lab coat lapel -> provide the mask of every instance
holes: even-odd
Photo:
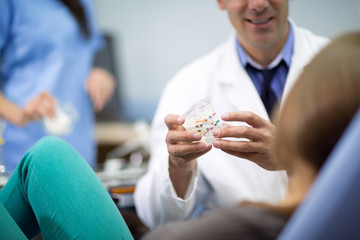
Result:
[[[303,63],[307,62],[306,59],[308,56],[307,49],[302,46],[303,40],[299,39],[300,37],[298,33],[296,25],[292,22],[291,22],[294,29],[294,48],[291,63],[284,88],[282,98],[282,102],[284,102],[284,100],[287,96],[290,90],[293,86],[303,69],[304,68],[300,67]]]
[[[314,48],[309,49],[310,44],[305,44],[309,41],[304,35],[299,33],[299,28],[290,18],[289,20],[293,27],[294,31],[294,51],[292,56],[291,65],[289,70],[282,97],[282,103],[283,103],[288,94],[290,90],[293,86],[306,65],[310,62],[311,59],[320,48],[312,49]]]
[[[234,35],[227,43],[225,51],[224,58],[217,77],[217,84],[219,84],[219,89],[222,93],[222,97],[225,98],[230,105],[232,110],[251,111],[261,116],[266,119],[268,119],[268,115],[260,97],[252,81],[246,71],[241,65],[240,61],[238,57],[236,49],[235,37]]]

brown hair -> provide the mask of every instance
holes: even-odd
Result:
[[[87,38],[89,38],[91,34],[86,15],[83,7],[80,1],[78,0],[58,0],[61,2],[66,6],[72,15],[75,19],[82,34]]]
[[[356,111],[360,106],[360,32],[354,32],[339,37],[335,39],[317,55],[304,70],[286,100],[279,117],[279,124],[275,146],[275,153],[281,163],[285,163],[284,167],[289,168],[288,160],[280,158],[291,157],[288,153],[283,154],[285,150],[292,152],[309,163],[317,169],[321,167],[325,161]]]

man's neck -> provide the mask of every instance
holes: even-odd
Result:
[[[287,29],[285,30],[285,34],[283,34],[279,40],[272,44],[266,45],[268,46],[263,46],[251,44],[245,40],[244,41],[241,37],[237,36],[239,42],[248,56],[249,56],[258,63],[264,67],[266,67],[276,58],[283,48],[286,42],[289,32],[289,25],[287,25]]]

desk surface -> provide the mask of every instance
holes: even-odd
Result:
[[[97,143],[101,145],[104,145],[109,144],[114,145],[121,144],[132,138],[136,135],[136,133],[134,129],[134,124],[130,123],[98,123],[97,122],[95,131]]]

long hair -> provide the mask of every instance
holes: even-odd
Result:
[[[360,31],[343,35],[336,38],[326,47],[321,51],[315,57],[304,69],[298,80],[289,94],[280,113],[278,129],[275,146],[275,152],[279,154],[277,157],[283,164],[290,161],[281,158],[289,158],[289,151],[290,152],[311,164],[318,171],[325,161],[360,105]]]
[[[58,0],[61,2],[66,6],[72,15],[75,19],[81,32],[85,37],[85,38],[89,38],[90,36],[90,31],[88,23],[84,9],[79,0]]]

